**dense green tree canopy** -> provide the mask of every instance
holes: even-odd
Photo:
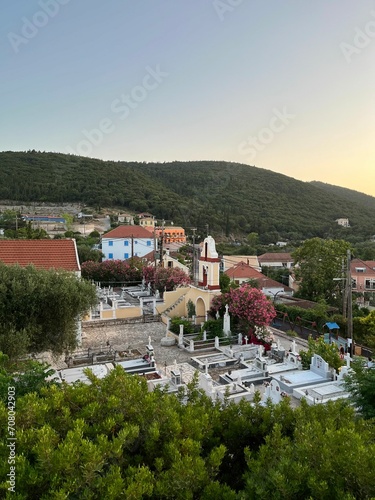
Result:
[[[50,350],[56,353],[60,353],[65,349],[73,349],[77,343],[77,319],[96,303],[95,287],[88,282],[78,279],[74,274],[62,271],[44,270],[38,270],[31,266],[25,267],[0,265],[0,350],[13,358],[28,352],[39,352]]]
[[[14,210],[8,209],[4,209],[0,214],[0,228],[7,230],[15,230],[18,228],[24,227],[26,225],[24,220],[22,218],[20,213]]]
[[[105,207],[122,207],[134,212],[150,211],[159,219],[171,220],[186,227],[197,227],[197,234],[205,234],[207,223],[212,234],[251,236],[247,241],[251,253],[257,243],[257,234],[261,244],[276,243],[279,239],[300,240],[313,237],[352,238],[361,237],[363,241],[373,234],[373,222],[375,215],[375,199],[370,197],[361,204],[362,198],[351,201],[347,197],[333,193],[328,196],[324,189],[271,171],[243,164],[215,161],[147,163],[105,161],[75,156],[31,151],[27,152],[0,152],[0,199],[61,203],[78,202],[88,204],[97,209]],[[349,218],[351,227],[343,228],[336,223],[336,219],[344,216]]]
[[[8,356],[0,352],[0,400],[6,403],[8,394],[8,387],[13,386],[18,398],[30,392],[34,392],[39,393],[41,389],[46,387],[55,383],[55,371],[46,363],[41,363],[37,361],[28,359],[18,360],[10,360]]]
[[[303,298],[314,301],[319,301],[323,300],[330,304],[336,303],[339,288],[337,280],[343,277],[343,273],[345,266],[347,251],[350,247],[349,243],[343,240],[326,240],[319,238],[312,238],[306,242],[293,253],[296,277],[300,282],[300,288],[297,294]]]
[[[345,401],[310,407],[305,403],[293,410],[286,397],[279,405],[261,405],[256,397],[254,405],[244,401],[238,404],[213,402],[199,391],[194,383],[189,385],[186,395],[181,392],[176,396],[160,390],[148,392],[145,378],[126,374],[120,366],[101,381],[88,372],[92,384],[54,385],[17,397],[16,490],[18,500],[35,499],[42,500],[75,498],[80,499],[216,499],[220,500],[261,499],[372,499],[375,494],[375,477],[372,470],[375,457],[375,423],[356,417],[353,409]],[[9,470],[6,426],[0,426],[0,492],[9,500],[13,498],[5,479]],[[0,421],[7,419],[7,406],[0,402]]]
[[[362,421],[353,419],[353,410],[342,403],[319,405],[308,407],[306,403],[295,411],[295,419],[289,435],[282,424],[277,423],[266,438],[258,453],[254,453],[250,448],[246,450],[248,471],[245,472],[246,482],[245,491],[247,499],[273,499],[277,500],[292,499],[346,500],[353,499],[371,499],[374,494],[373,456],[375,456],[374,429],[373,425],[367,425]]]
[[[372,361],[368,361],[363,359],[357,358],[352,364],[352,370],[345,380],[347,388],[350,392],[357,408],[365,419],[375,418],[375,365]],[[372,368],[369,368],[369,363]]]

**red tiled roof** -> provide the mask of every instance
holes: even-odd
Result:
[[[370,261],[364,261],[360,259],[356,258],[351,261],[350,265],[351,269],[351,275],[358,274],[355,269],[358,268],[364,269],[364,274],[368,274],[373,275],[375,274],[375,271],[371,265],[368,265],[372,262]]]
[[[241,262],[224,272],[233,280],[238,279],[253,279],[257,280],[261,288],[276,288],[274,287],[284,288],[284,291],[291,291],[291,288],[276,281],[270,278],[259,272],[255,269],[243,262]]]
[[[375,261],[364,261],[366,265],[370,267],[371,269],[375,269]]]
[[[140,258],[144,261],[151,262],[153,262],[155,259],[155,252],[153,249],[152,251],[145,255]]]
[[[151,236],[150,231],[140,226],[134,225],[121,225],[116,228],[103,235],[102,238],[110,239],[113,238],[132,238],[130,237],[139,238],[143,238],[150,239]]]
[[[258,257],[259,262],[292,262],[293,260],[290,253],[274,253],[270,252],[259,256]]]
[[[0,240],[0,261],[7,265],[11,265],[18,264],[23,267],[32,264],[37,268],[50,269],[63,269],[69,271],[80,271],[80,266],[76,249],[75,239],[66,239],[50,240],[46,239],[36,240],[20,240]]]
[[[258,279],[267,278],[263,274],[258,271],[244,262],[241,262],[226,270],[225,272],[230,278],[235,279],[233,278],[240,279]]]

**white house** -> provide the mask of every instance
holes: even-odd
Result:
[[[141,258],[155,250],[153,233],[140,226],[132,225],[122,225],[104,234],[102,237],[102,252],[105,257],[103,260],[125,260],[134,257],[139,257]]]
[[[223,255],[221,265],[221,269],[224,273],[229,269],[243,262],[248,265],[260,272],[261,270],[261,266],[257,256],[241,255],[231,255],[229,256]]]
[[[337,224],[343,227],[349,228],[350,226],[349,219],[347,218],[339,218],[334,221],[337,222]]]
[[[171,256],[169,250],[166,250],[166,251],[163,256],[163,267],[168,268],[178,268],[182,270],[187,274],[190,272],[188,266],[185,265],[180,262],[175,258]]]
[[[275,269],[280,269],[284,268],[291,269],[294,263],[290,253],[275,253],[269,252],[271,253],[266,253],[258,257],[259,262],[262,268],[265,267],[271,267]]]

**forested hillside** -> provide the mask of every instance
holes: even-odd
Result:
[[[312,181],[310,184],[326,191],[331,195],[338,196],[344,198],[345,200],[354,202],[367,207],[371,209],[375,209],[375,197],[373,197],[357,191],[333,185],[317,181]]]
[[[323,237],[366,238],[374,234],[375,202],[373,207],[351,199],[347,196],[329,194],[323,188],[263,169],[235,163],[206,161],[158,163],[114,162],[60,154],[31,152],[0,152],[0,199],[27,202],[81,202],[95,208],[112,207],[138,212],[149,211],[159,219],[163,218],[188,227],[196,227],[203,232],[207,223],[213,235],[239,236],[254,232],[259,234],[263,242],[274,242],[280,239],[302,239],[316,236]],[[341,229],[334,220],[340,217],[349,217],[351,229]]]

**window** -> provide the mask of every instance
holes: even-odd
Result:
[[[125,240],[124,242],[124,246],[129,246],[129,241]]]
[[[129,254],[128,253],[124,253],[124,259],[128,259],[129,258]]]
[[[134,244],[138,244],[137,239],[136,241],[135,239]]]
[[[109,241],[108,244],[109,246],[113,246],[113,241]]]
[[[358,268],[356,267],[355,269],[357,273],[363,273],[367,270],[364,268]]]
[[[370,290],[375,290],[375,279],[366,279],[365,282],[365,289]]]
[[[151,241],[148,240],[147,242],[147,246],[151,246]]]
[[[113,253],[109,253],[108,256],[109,259],[113,259]]]

